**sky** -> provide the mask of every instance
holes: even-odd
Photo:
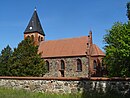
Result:
[[[13,48],[17,47],[18,43],[19,43],[23,40],[24,36],[23,32],[28,24],[29,21],[32,16],[35,6],[37,9],[38,15],[40,19],[42,26],[46,36],[45,37],[46,40],[54,40],[68,38],[78,37],[82,36],[86,36],[88,35],[90,30],[92,31],[93,37],[93,43],[96,44],[104,51],[103,48],[105,46],[105,42],[103,40],[104,35],[107,34],[106,30],[110,29],[114,23],[119,21],[123,23],[127,22],[126,9],[127,11],[126,5],[130,0],[0,0],[0,51],[8,45],[10,45],[12,49]]]

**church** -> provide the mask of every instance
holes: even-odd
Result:
[[[46,77],[83,77],[98,76],[102,76],[102,60],[105,55],[99,47],[93,43],[92,35],[92,31],[89,32],[88,36],[84,36],[75,38],[68,38],[57,40],[50,40],[46,41],[45,38],[45,33],[40,22],[37,12],[36,8],[24,32],[24,39],[27,37],[31,37],[34,41],[35,45],[38,45],[38,53],[42,53],[41,57],[45,62],[48,72],[43,76]]]

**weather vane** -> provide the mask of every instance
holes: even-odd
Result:
[[[36,5],[34,10],[36,11]]]

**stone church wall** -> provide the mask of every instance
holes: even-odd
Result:
[[[49,63],[49,71],[48,73],[43,76],[45,77],[61,77],[60,66],[61,68],[61,61],[62,59],[65,63],[64,77],[88,77],[88,58],[84,57],[71,57],[67,58],[57,58],[45,59],[46,62],[46,59]],[[82,71],[77,71],[77,59],[80,59],[82,64]]]

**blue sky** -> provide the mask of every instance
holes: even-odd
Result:
[[[23,33],[33,13],[35,6],[37,7],[37,11],[43,28],[46,35],[46,40],[52,40],[59,39],[76,37],[83,36],[87,36],[90,30],[92,30],[93,34],[93,42],[98,45],[101,49],[104,47],[103,37],[106,33],[106,30],[111,28],[114,23],[115,22],[119,21],[125,23],[123,22],[127,22],[126,11],[126,4],[129,0],[1,0],[0,5],[0,51],[9,44],[12,48],[13,48],[17,47],[18,43],[22,41],[24,36]]]

